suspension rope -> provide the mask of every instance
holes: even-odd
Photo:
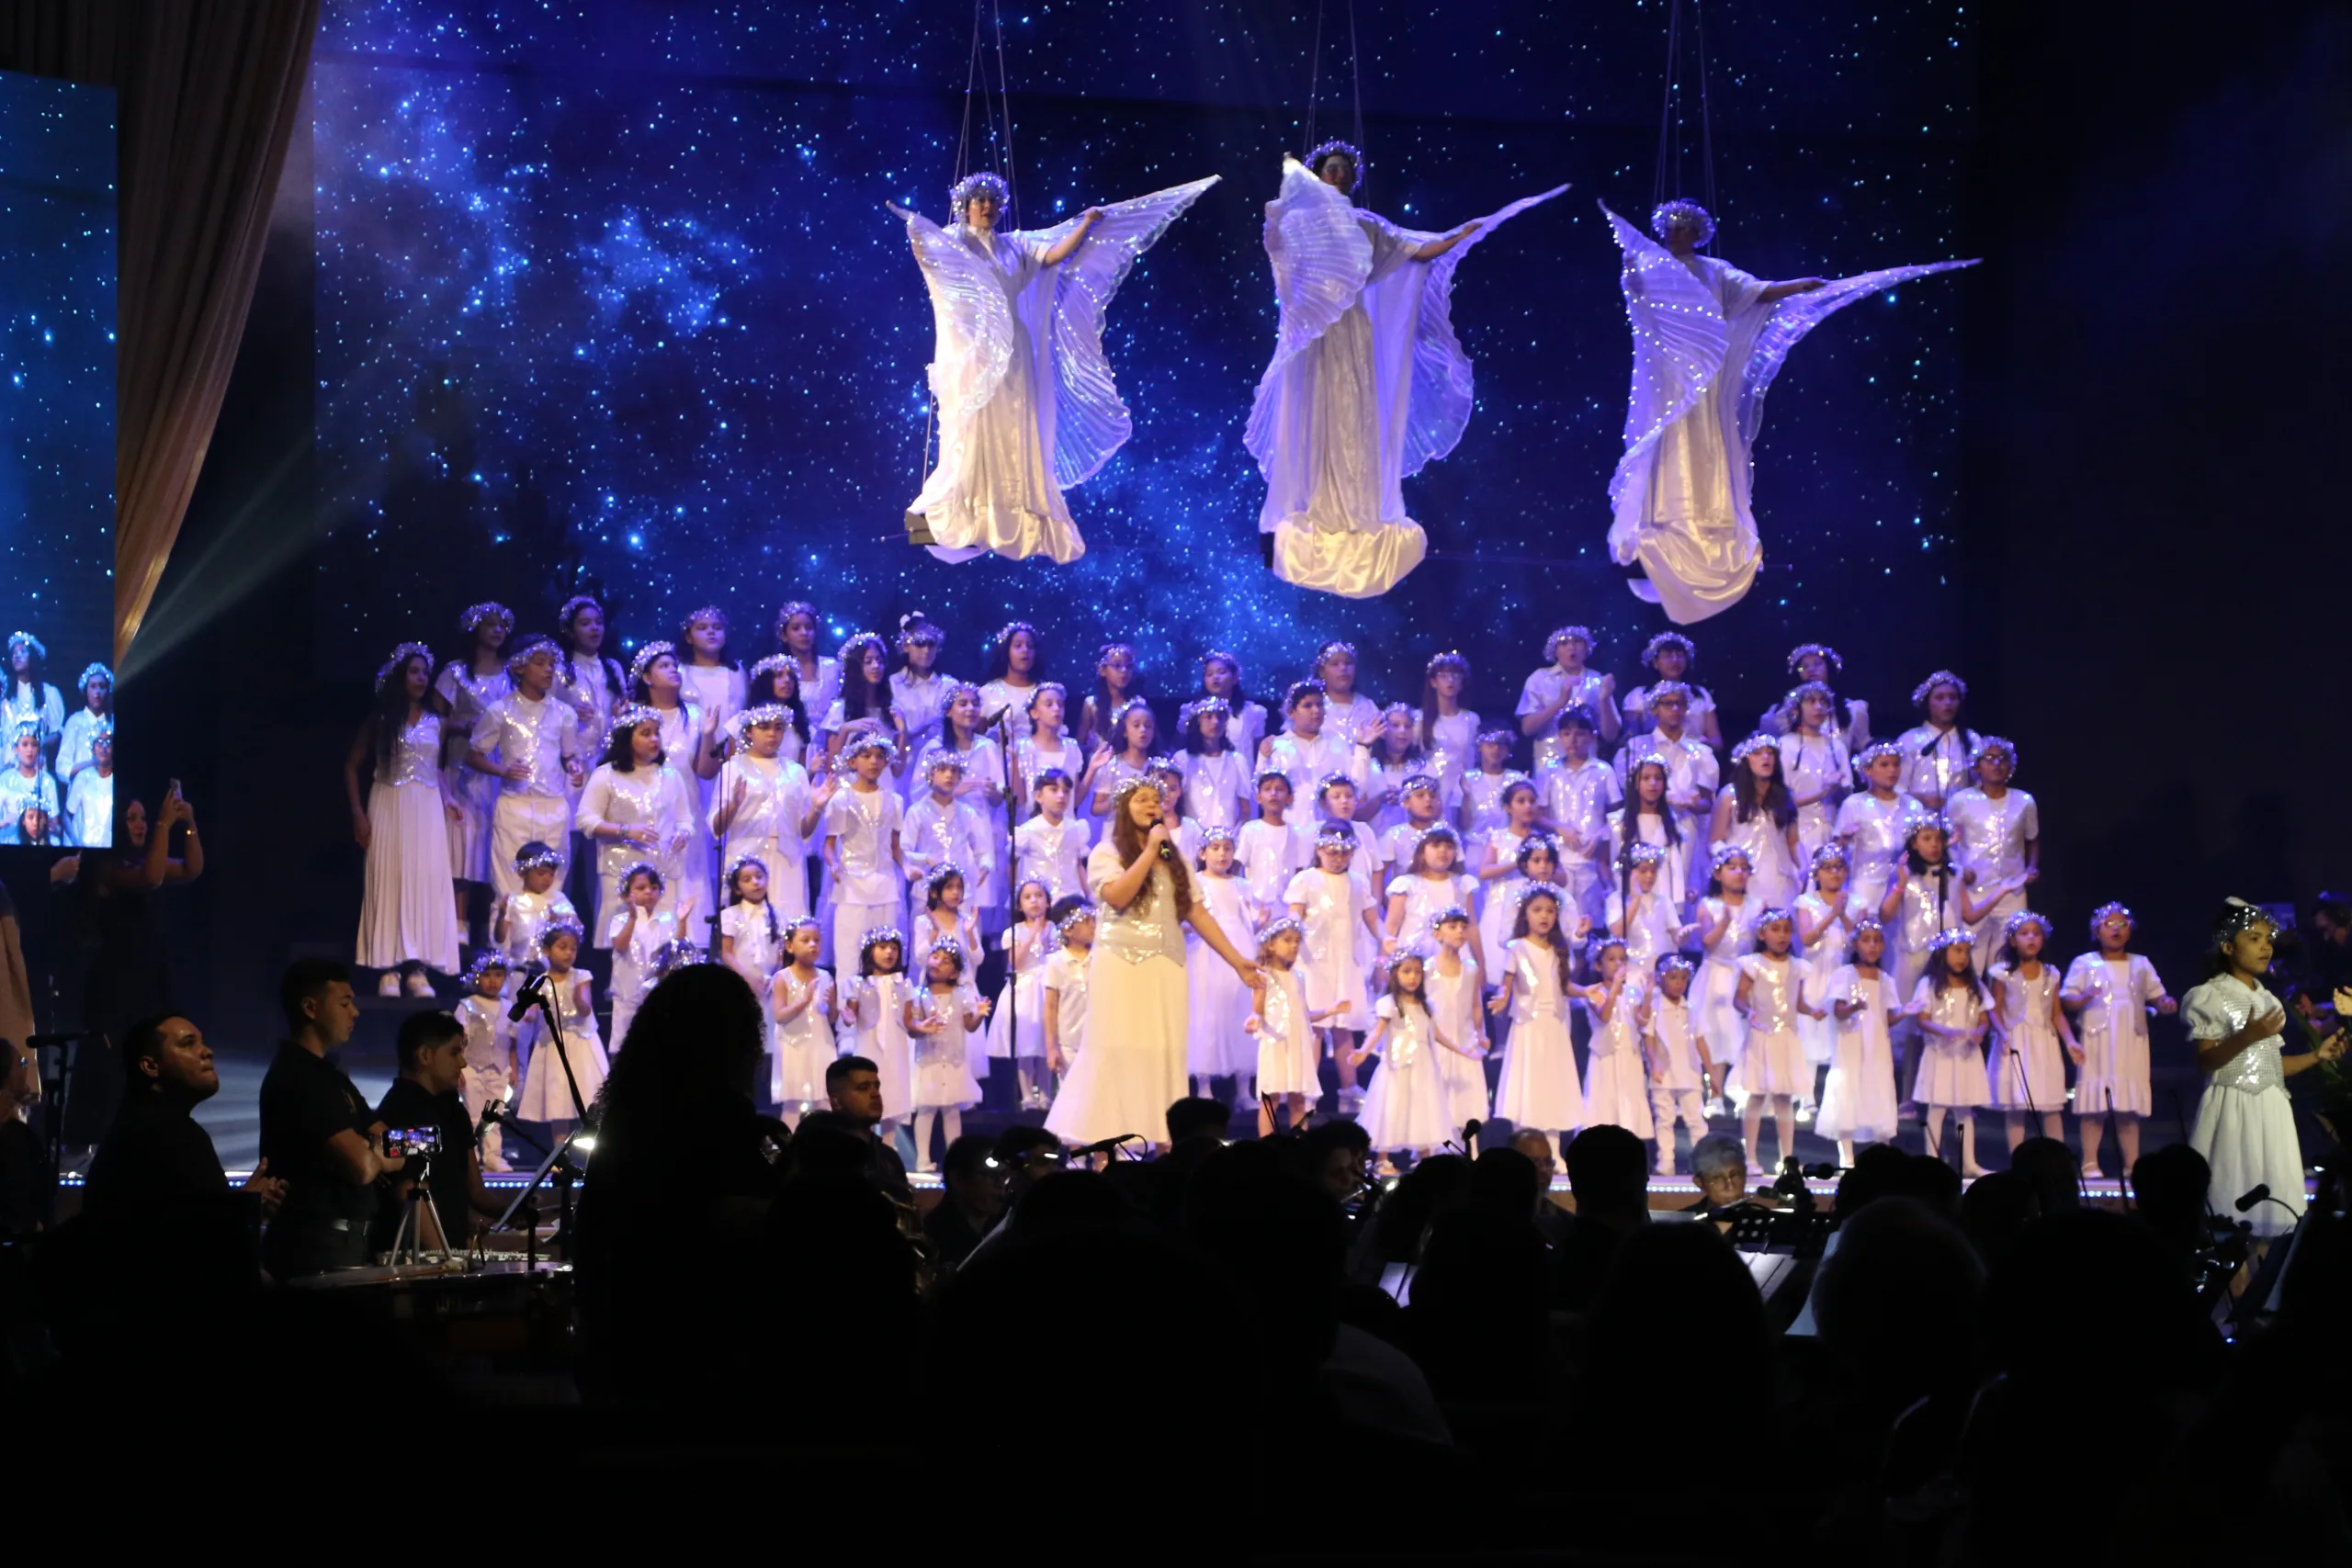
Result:
[[[1667,38],[1667,55],[1657,164],[1653,185],[1653,208],[1684,193],[1682,175],[1685,152],[1684,119],[1682,0],[1670,0]],[[1712,214],[1716,205],[1714,157],[1712,143],[1712,118],[1703,21],[1703,0],[1690,0],[1700,129],[1701,181],[1704,204]]]
[[[1317,0],[1313,46],[1311,51],[1310,88],[1305,118],[1300,154],[1303,159],[1313,149],[1319,89],[1320,46],[1324,21],[1324,0]]]

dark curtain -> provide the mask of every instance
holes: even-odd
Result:
[[[314,0],[0,0],[0,68],[114,87],[118,92],[119,279],[114,647],[118,669],[146,613],[193,492],[236,355],[263,252],[270,209],[303,93],[319,10]]]

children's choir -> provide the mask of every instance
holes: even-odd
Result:
[[[774,1099],[790,1115],[820,1100],[824,1060],[840,1049],[883,1063],[889,1107],[952,1137],[993,1059],[1010,1060],[1023,1108],[1043,1108],[1086,1044],[1093,919],[1087,867],[1110,797],[1130,778],[1155,782],[1197,891],[1224,930],[1251,932],[1267,985],[1254,993],[1217,963],[1191,965],[1186,1061],[1195,1091],[1256,1100],[1269,1132],[1322,1105],[1329,1062],[1340,1114],[1360,1115],[1384,1156],[1428,1155],[1489,1114],[1559,1137],[1608,1122],[1656,1140],[1661,1173],[1722,1114],[1741,1115],[1753,1159],[1769,1113],[1782,1157],[1805,1116],[1841,1148],[1894,1136],[1902,1106],[1917,1105],[1931,1147],[1951,1123],[1973,1171],[1980,1111],[2006,1118],[2008,1141],[2055,1132],[2071,1096],[2091,1171],[2111,1119],[2127,1168],[2150,1105],[2148,1015],[2176,1010],[2118,905],[2093,919],[2091,950],[2059,969],[2051,922],[2028,908],[2041,851],[2035,799],[2015,786],[2017,748],[1962,723],[1966,682],[1939,670],[1913,694],[1921,722],[1894,740],[1872,740],[1866,705],[1838,696],[1837,650],[1811,642],[1792,651],[1788,695],[1728,748],[1689,637],[1664,632],[1640,652],[1647,679],[1620,697],[1585,626],[1552,633],[1505,728],[1470,707],[1472,670],[1456,651],[1429,659],[1416,706],[1361,691],[1353,646],[1326,643],[1272,711],[1248,696],[1238,659],[1209,651],[1169,731],[1132,646],[1104,645],[1075,709],[1028,622],[998,632],[981,686],[942,670],[946,637],[920,613],[902,618],[894,644],[864,632],[820,658],[813,606],[784,605],[773,654],[741,669],[716,606],[622,665],[604,656],[605,611],[585,596],[564,605],[559,637],[513,640],[513,614],[492,603],[464,612],[455,658],[396,649],[347,768],[356,835],[368,849],[358,954],[390,995],[458,968],[475,887],[490,886],[489,948],[466,974],[473,990],[560,972],[561,1016],[580,1021],[582,1093],[604,1063],[581,946],[610,950],[614,1049],[665,955],[685,942],[714,949],[769,1001]],[[566,1103],[486,1006],[473,1071],[551,1112]],[[596,918],[582,922],[562,887],[575,857]],[[102,717],[75,744],[76,758],[106,749]]]

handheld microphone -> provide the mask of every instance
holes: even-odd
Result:
[[[2260,1203],[2270,1200],[2271,1190],[2267,1183],[2258,1184],[2235,1201],[2234,1207],[2239,1213],[2245,1213]]]
[[[519,989],[514,1001],[510,1006],[508,1016],[510,1021],[519,1022],[526,1017],[544,991],[547,981],[547,975],[543,972],[527,979]]]
[[[1466,1151],[1475,1146],[1485,1123],[1483,1120],[1475,1117],[1466,1121],[1462,1130],[1462,1146]]]

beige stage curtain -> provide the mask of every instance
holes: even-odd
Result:
[[[114,648],[118,668],[146,615],[195,486],[232,367],[257,275],[272,202],[299,110],[317,24],[318,0],[0,0],[0,67],[117,88],[119,199]]]

